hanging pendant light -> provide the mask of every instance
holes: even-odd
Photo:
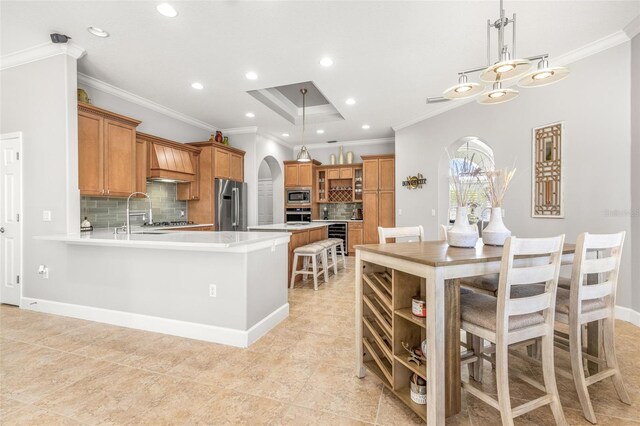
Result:
[[[492,90],[485,93],[477,100],[478,103],[486,105],[497,104],[507,102],[516,98],[520,93],[516,90],[502,87],[502,83],[499,81],[493,84]]]
[[[302,121],[302,146],[300,151],[297,156],[297,161],[302,162],[311,162],[311,157],[304,143],[305,132],[306,124],[306,97],[307,89],[303,87],[300,91],[302,95],[303,102],[302,115],[303,116]]]
[[[479,94],[484,90],[484,86],[474,82],[468,82],[466,74],[462,74],[459,78],[459,83],[451,87],[444,91],[443,97],[449,99],[462,99],[471,97],[475,96]]]
[[[562,67],[549,67],[548,59],[544,58],[539,61],[539,62],[536,70],[527,74],[519,80],[518,85],[523,88],[538,87],[549,85],[566,78],[570,73],[569,69]]]
[[[528,71],[531,66],[530,60],[524,59],[511,59],[509,54],[505,49],[501,56],[501,60],[493,65],[485,69],[480,75],[480,80],[487,82],[492,82],[509,80],[520,76],[527,71]]]

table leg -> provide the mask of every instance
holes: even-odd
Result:
[[[362,312],[362,264],[360,251],[356,249],[355,278],[355,299],[356,303],[355,310],[355,330],[356,340],[355,344],[356,366],[356,376],[360,378],[364,377],[366,371],[363,362],[363,345],[362,341],[363,337]]]
[[[427,404],[426,408],[427,424],[434,425],[444,425],[445,419],[445,308],[444,270],[440,267],[428,267],[426,276],[427,332]]]
[[[457,414],[461,411],[461,380],[460,357],[460,284],[459,280],[447,280],[445,284],[445,393],[445,411],[447,417]]]

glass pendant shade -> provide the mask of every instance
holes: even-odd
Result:
[[[480,79],[485,82],[489,82],[504,81],[516,78],[520,76],[527,71],[528,71],[531,66],[530,61],[525,59],[505,59],[485,69],[480,75]]]
[[[484,93],[480,98],[476,101],[481,104],[488,105],[497,104],[507,102],[516,98],[520,94],[517,90],[506,88],[502,88],[502,84],[500,82],[496,82],[493,86],[492,90]]]
[[[297,161],[300,162],[309,162],[311,161],[311,157],[306,147],[307,146],[302,146],[300,151],[297,156]]]
[[[569,75],[570,71],[564,67],[549,67],[548,60],[544,59],[539,62],[537,69],[527,74],[519,80],[518,85],[523,88],[540,87],[552,84],[565,78]]]
[[[443,97],[451,100],[469,98],[475,96],[479,94],[484,90],[484,86],[477,83],[471,82],[467,82],[467,75],[462,74],[459,79],[459,83],[449,88],[443,92]]]

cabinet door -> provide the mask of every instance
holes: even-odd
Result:
[[[199,153],[190,153],[192,168],[195,174],[195,180],[191,182],[179,183],[177,185],[177,192],[176,199],[182,201],[187,201],[198,200],[200,197],[200,180]]]
[[[105,159],[104,164],[105,184],[106,191],[108,196],[118,196],[122,197],[127,196],[134,192],[136,187],[136,133],[135,128],[116,121],[104,119],[104,138],[105,148],[104,153]]]
[[[364,244],[376,244],[379,242],[377,226],[378,228],[378,207],[379,201],[378,192],[365,192],[363,195],[363,240]]]
[[[378,160],[374,159],[375,160],[364,160],[363,165],[363,191],[374,191],[378,190],[378,183],[379,175]]]
[[[299,169],[297,164],[285,164],[285,187],[294,187],[298,186],[298,171]]]
[[[391,228],[395,227],[395,191],[380,191],[379,194],[378,217],[378,226],[385,228]]]
[[[313,183],[313,171],[311,162],[308,164],[302,164],[298,165],[298,185],[301,187],[312,187]]]
[[[104,157],[103,118],[84,112],[79,112],[78,117],[78,150],[79,172],[79,187],[81,195],[103,195],[105,186],[104,183]]]
[[[379,159],[379,191],[390,191],[394,190],[395,184],[395,159]]]
[[[147,142],[144,140],[136,140],[136,191],[146,193],[147,163]],[[140,195],[136,197],[144,197]]]
[[[340,177],[340,179],[351,179],[353,176],[353,169],[351,168],[341,168],[339,173]]]
[[[351,255],[355,254],[355,250],[354,246],[362,244],[363,232],[362,228],[362,224],[349,223],[348,228],[348,247],[347,252]]]
[[[321,228],[309,230],[309,243],[320,241],[325,239],[325,233],[326,227]]]
[[[241,182],[244,180],[243,175],[243,156],[238,154],[232,153],[230,155],[230,179]]]
[[[225,179],[230,179],[230,157],[229,152],[219,149],[215,149],[215,177]]]
[[[328,169],[327,172],[327,179],[339,179],[340,177],[340,173],[339,169],[335,168],[337,169]]]

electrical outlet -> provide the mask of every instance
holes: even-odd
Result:
[[[215,284],[210,284],[209,287],[209,296],[214,298],[217,297],[217,289]]]
[[[436,209],[432,209],[431,212],[432,217],[435,217],[436,215]]]
[[[52,220],[51,215],[51,211],[47,210],[44,210],[42,213],[42,220],[48,222]]]

